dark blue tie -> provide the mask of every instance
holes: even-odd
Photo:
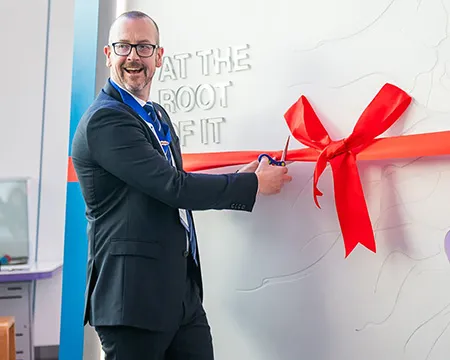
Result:
[[[144,108],[146,110],[150,117],[157,126],[158,131],[162,131],[162,128],[160,120],[159,120],[153,105],[151,102],[147,102]]]
[[[190,212],[186,211],[188,223],[189,225],[189,232],[188,230],[189,238],[190,248],[192,256],[196,264],[198,265],[197,258],[197,251],[196,236],[194,231],[192,231],[193,227],[193,220]]]
[[[159,133],[163,133],[163,128],[159,119],[156,113],[154,106],[151,102],[147,102],[144,106],[144,108],[152,121],[152,125],[156,128],[156,132]],[[172,163],[172,159],[170,149],[168,145],[166,146],[162,146],[168,160],[171,165]]]
[[[191,253],[196,264],[197,264],[197,253],[195,233],[192,229],[193,229],[193,220],[191,215],[189,211],[186,211],[186,213],[188,224],[188,228],[186,229],[188,233]],[[157,130],[157,133],[161,133],[163,131],[161,123],[156,113],[154,106],[150,101],[144,107],[153,122],[153,126],[155,126]],[[168,160],[170,164],[172,164],[171,157],[171,153],[169,148],[167,147],[166,155]]]

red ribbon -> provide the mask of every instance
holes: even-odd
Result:
[[[404,112],[411,102],[411,97],[402,90],[392,84],[385,84],[362,114],[349,137],[336,141],[332,140],[304,95],[286,112],[285,118],[293,136],[308,148],[289,150],[286,161],[317,161],[314,173],[313,192],[315,204],[319,206],[317,197],[322,195],[317,186],[319,179],[325,168],[327,163],[331,164],[334,183],[335,203],[345,246],[345,257],[349,255],[359,242],[372,251],[376,251],[374,236],[357,167],[356,160],[374,160],[445,155],[450,154],[450,131],[447,131],[374,139],[388,129]],[[185,171],[197,171],[228,166],[246,164],[256,159],[260,153],[265,153],[280,158],[281,151],[263,151],[243,151],[188,154],[183,155],[184,167]],[[77,181],[70,157],[69,160],[68,182]]]

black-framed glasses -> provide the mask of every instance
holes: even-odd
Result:
[[[158,48],[158,45],[150,44],[133,44],[121,42],[116,42],[111,44],[113,48],[116,55],[121,56],[128,56],[131,52],[133,48],[136,48],[136,53],[137,51],[138,56],[145,58],[150,57],[154,54],[156,48]]]

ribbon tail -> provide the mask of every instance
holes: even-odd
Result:
[[[376,252],[376,245],[373,230],[364,196],[363,190],[356,163],[355,156],[351,153],[347,153],[330,160],[333,173],[336,209],[341,228],[345,249],[345,257],[348,257],[358,244],[362,245],[373,252]]]

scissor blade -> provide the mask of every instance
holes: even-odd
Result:
[[[282,154],[281,161],[285,161],[286,159],[286,157],[288,150],[290,138],[290,134],[287,138],[284,149],[283,150]]]

